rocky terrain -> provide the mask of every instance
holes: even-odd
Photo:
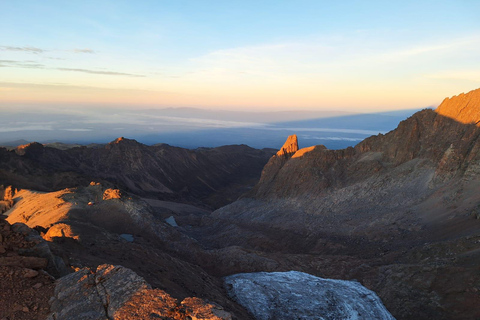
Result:
[[[390,312],[398,319],[472,319],[480,317],[480,309],[474,305],[479,303],[480,277],[478,266],[480,259],[480,221],[477,214],[480,200],[477,190],[480,186],[479,166],[480,148],[478,121],[475,117],[458,121],[429,109],[417,113],[399,124],[398,128],[385,135],[372,136],[353,148],[330,150],[319,146],[298,150],[296,137],[290,137],[281,151],[271,159],[264,169],[259,184],[241,199],[212,213],[207,232],[198,232],[196,238],[214,248],[240,246],[293,260],[294,269],[325,277],[345,279],[356,279],[379,295]],[[474,114],[480,107],[477,102],[480,91],[476,90],[465,95],[445,100],[438,110],[459,109],[459,99],[465,102],[459,113]],[[317,257],[328,259],[331,263],[322,263]]]
[[[38,231],[37,236],[46,240],[51,251],[70,268],[61,274],[49,272],[57,277],[78,270],[95,270],[102,264],[120,265],[132,269],[155,289],[159,289],[171,300],[197,299],[199,294],[204,299],[224,307],[233,312],[235,319],[250,319],[246,311],[227,297],[221,279],[207,273],[196,261],[204,261],[205,266],[214,263],[218,256],[223,255],[221,251],[204,251],[196,241],[186,236],[170,225],[161,217],[157,215],[154,209],[141,199],[133,195],[115,189],[107,188],[98,183],[93,182],[85,187],[67,189],[48,193],[20,190],[14,196],[16,204],[9,212],[7,219],[9,223],[21,225],[27,230]],[[53,319],[72,319],[69,315],[64,315]],[[137,299],[145,299],[153,292],[144,292],[145,297]],[[67,305],[69,300],[60,305]],[[227,254],[223,259],[229,259]]]
[[[400,123],[398,128],[384,135],[372,136],[352,148],[332,151],[320,145],[299,150],[297,136],[291,136],[277,153],[240,146],[190,150],[161,145],[149,147],[127,139],[119,139],[103,147],[59,150],[33,143],[10,151],[0,148],[0,209],[7,215],[1,240],[0,257],[3,264],[15,259],[15,265],[1,265],[4,277],[1,285],[20,299],[6,299],[0,317],[12,319],[75,319],[66,306],[94,310],[93,318],[132,319],[166,318],[171,319],[229,319],[278,318],[274,312],[291,310],[287,301],[294,302],[295,294],[268,301],[278,304],[267,316],[257,314],[226,282],[238,273],[295,271],[307,273],[305,277],[354,280],[377,294],[390,314],[397,319],[480,319],[480,193],[480,133],[478,116],[480,89],[444,101],[436,110],[423,110]],[[338,311],[339,299],[329,295],[323,307]],[[271,288],[273,297],[288,286],[286,281]],[[89,296],[87,305],[77,304],[79,295]],[[32,297],[33,289],[46,290],[43,297]],[[311,291],[312,279],[297,296]],[[39,279],[26,277],[30,269],[38,273]],[[259,295],[252,299],[258,305],[263,298]]]
[[[3,219],[0,219],[0,304],[0,319],[17,319],[21,320],[44,319],[50,314],[50,307],[48,301],[53,294],[54,286],[54,278],[44,270],[47,270],[52,274],[56,274],[59,270],[51,267],[55,264],[54,258],[45,241],[38,236],[35,231],[25,227],[24,225],[18,224],[11,225]]]
[[[2,164],[0,171],[0,180],[5,185],[12,185],[18,188],[26,188],[41,191],[55,191],[66,188],[86,185],[93,180],[107,183],[145,197],[164,200],[172,200],[217,208],[235,200],[258,180],[261,170],[274,151],[254,149],[244,145],[227,146],[215,148],[201,148],[194,150],[184,149],[163,144],[148,146],[129,139],[120,138],[102,147],[79,147],[62,150],[35,143],[20,146],[11,151],[0,147],[0,160]]]

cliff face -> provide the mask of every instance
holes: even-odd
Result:
[[[480,104],[480,89],[476,89],[465,94],[463,93],[453,97],[447,98],[440,104],[436,110],[438,114],[454,119],[459,122],[466,124],[474,124],[478,125],[480,122],[480,108],[478,107]]]

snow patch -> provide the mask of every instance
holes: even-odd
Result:
[[[175,218],[172,216],[168,217],[170,218],[165,219],[166,223],[167,223],[172,226],[176,227],[179,225],[176,222]]]

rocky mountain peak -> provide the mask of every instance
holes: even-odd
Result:
[[[479,89],[473,90],[467,93],[462,93],[456,96],[450,97],[452,98],[447,98],[440,104],[436,110],[438,114],[451,118],[459,122],[467,124],[474,124],[479,125],[480,121],[480,87]]]
[[[124,137],[120,137],[118,138],[112,142],[117,144],[123,141],[129,140],[124,138]]]
[[[122,137],[120,137],[111,142],[106,145],[106,149],[111,149],[111,148],[116,146],[125,147],[132,147],[144,145],[133,139],[129,139]]]
[[[298,140],[296,135],[295,134],[289,136],[284,144],[281,149],[277,152],[276,156],[283,156],[288,157],[292,155],[296,152],[297,152],[299,148],[298,145]]]
[[[28,153],[37,153],[42,152],[42,151],[44,147],[43,145],[37,142],[33,142],[23,145],[21,145],[15,148],[15,152],[19,155],[24,155]]]

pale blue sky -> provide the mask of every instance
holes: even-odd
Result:
[[[440,103],[443,98],[480,87],[480,1],[178,1],[3,1],[0,7],[0,105],[25,104],[41,107],[53,104],[71,105],[76,104],[141,107],[192,106],[222,109],[279,110],[306,109],[335,109],[365,111],[427,107]]]

